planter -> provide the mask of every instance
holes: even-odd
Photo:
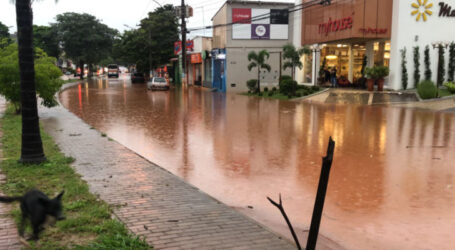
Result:
[[[383,91],[384,81],[384,79],[382,78],[377,80],[378,86],[378,91]]]
[[[374,90],[374,86],[375,80],[373,79],[368,79],[367,82],[367,87],[368,91],[372,91]]]

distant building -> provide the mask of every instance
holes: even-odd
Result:
[[[191,85],[195,85],[207,87],[211,88],[212,86],[211,52],[212,48],[212,38],[210,37],[197,36],[193,38],[193,42],[194,46],[193,51],[188,52],[187,58],[186,77],[187,77],[186,82]]]
[[[248,62],[247,56],[250,51],[254,51],[258,52],[265,49],[270,53],[270,57],[267,62],[271,67],[270,73],[262,69],[260,75],[261,87],[270,87],[277,86],[280,73],[280,52],[285,44],[292,43],[293,39],[293,12],[288,12],[295,5],[291,3],[275,2],[247,1],[230,0],[225,2],[212,19],[214,27],[213,29],[212,60],[212,87],[224,92],[245,92],[248,90],[246,84],[247,80],[252,79],[257,79],[257,67],[250,72],[247,68]],[[290,75],[290,68],[286,71],[282,70],[282,74],[286,74]]]

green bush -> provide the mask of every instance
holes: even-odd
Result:
[[[268,87],[265,87],[264,90],[264,92],[268,92],[269,91]]]
[[[271,91],[269,92],[268,93],[269,98],[270,97],[274,95],[274,93],[275,92]]]
[[[281,82],[279,87],[282,94],[290,96],[295,95],[295,93],[297,89],[297,82],[292,80],[293,79],[287,79]]]
[[[42,98],[42,104],[47,107],[53,107],[59,105],[55,97],[55,93],[59,90],[63,83],[60,77],[62,74],[60,69],[55,64],[56,59],[48,56],[44,51],[36,47],[34,59],[35,67],[35,79],[37,95]],[[18,47],[16,43],[13,43],[2,49],[0,47],[0,95],[2,95],[16,107],[16,112],[20,111],[20,75],[19,68]]]
[[[254,92],[257,90],[257,79],[252,79],[247,81],[247,86],[249,90],[249,91]]]
[[[280,83],[287,80],[293,80],[291,76],[287,75],[283,75],[282,74]]]
[[[272,89],[273,92],[276,92],[277,90],[276,86],[275,88],[274,86]]]
[[[435,82],[433,82],[429,80],[423,80],[418,86],[418,92],[419,96],[423,99],[427,99],[436,98],[438,93],[438,90],[434,83]]]
[[[320,87],[318,86],[312,86],[311,89],[312,92],[316,92],[320,91]]]
[[[455,94],[455,84],[452,82],[451,82],[444,83],[444,86],[448,88],[446,89],[448,89],[450,93]]]

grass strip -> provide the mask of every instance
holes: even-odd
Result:
[[[66,219],[57,223],[55,227],[46,228],[40,235],[39,248],[44,249],[151,249],[143,239],[130,234],[124,225],[112,217],[112,211],[108,204],[89,192],[88,186],[70,166],[74,159],[66,156],[61,152],[50,136],[41,130],[43,144],[47,161],[38,165],[26,165],[19,163],[21,147],[21,116],[15,115],[11,106],[6,112],[0,123],[3,134],[3,160],[0,165],[3,172],[7,177],[7,183],[0,188],[8,195],[22,195],[30,189],[37,188],[52,198],[61,190],[66,190],[63,198],[64,212]],[[15,208],[12,212],[17,224],[20,217],[20,210],[18,204],[15,204]],[[26,234],[31,232],[28,225]]]

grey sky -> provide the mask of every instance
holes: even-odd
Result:
[[[120,31],[133,27],[138,24],[140,20],[146,16],[148,12],[154,10],[158,5],[152,0],[131,0],[127,1],[123,0],[60,0],[56,4],[54,0],[44,0],[33,3],[34,17],[34,24],[41,25],[47,25],[55,21],[55,15],[67,12],[88,13],[95,16],[105,24]],[[211,19],[216,12],[222,5],[226,1],[216,0],[185,0],[185,3],[193,7],[194,11],[194,16],[188,20],[187,27],[198,27],[203,26],[204,21],[206,26],[211,24]],[[15,9],[14,5],[10,3],[10,0],[0,0],[0,21],[7,26],[12,26],[10,32],[16,32],[16,22]],[[163,5],[167,4],[180,5],[181,0],[155,0]],[[203,31],[191,32],[190,37],[197,35],[204,35]],[[284,2],[295,2],[292,0],[280,0]],[[207,30],[205,35],[210,35],[211,31]]]

